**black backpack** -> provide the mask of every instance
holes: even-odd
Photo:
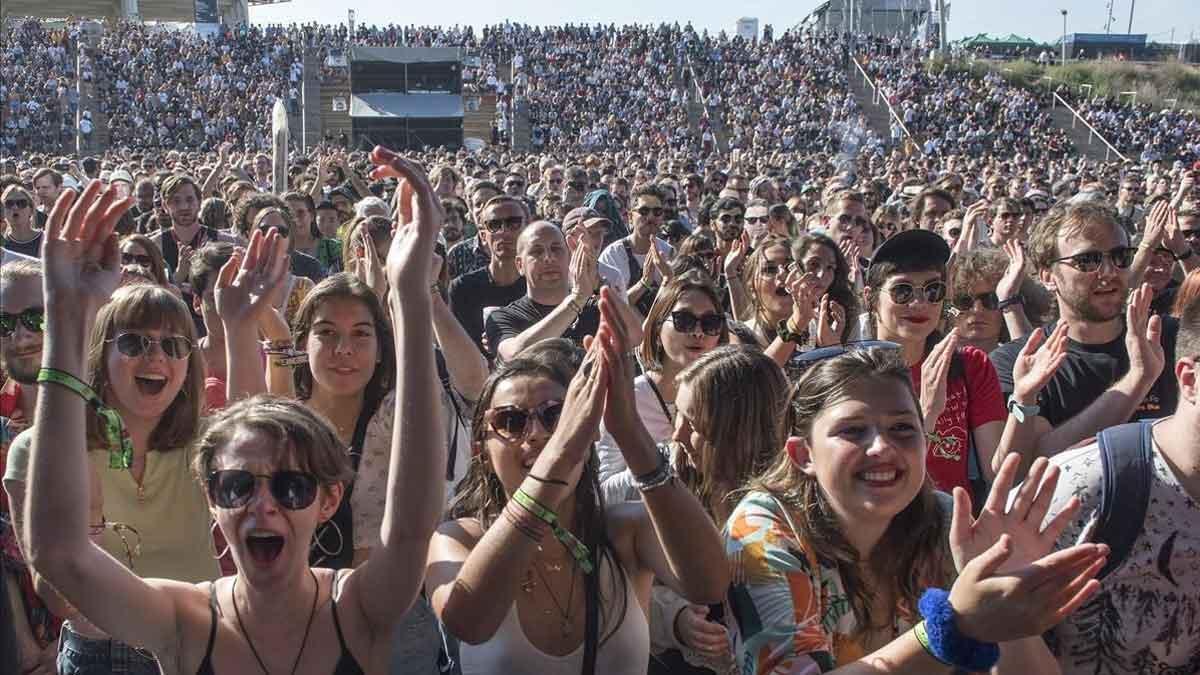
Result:
[[[1154,456],[1152,434],[1153,421],[1137,421],[1108,428],[1097,434],[1103,473],[1103,490],[1094,542],[1107,544],[1112,549],[1105,565],[1096,578],[1101,580],[1119,567],[1131,552],[1138,535],[1143,529],[1150,496],[1154,469]]]

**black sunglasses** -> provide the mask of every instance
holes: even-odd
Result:
[[[990,291],[979,295],[960,294],[955,296],[952,302],[952,306],[959,311],[971,311],[974,307],[975,301],[980,301],[984,309],[991,311],[997,310],[999,302],[997,294]]]
[[[268,480],[269,491],[278,504],[287,510],[302,510],[311,505],[317,496],[318,478],[310,473],[295,471],[279,471],[269,475],[257,474],[242,469],[228,469],[211,472],[208,479],[208,489],[210,497],[217,506],[226,509],[242,508],[250,502],[255,492],[257,480],[261,478]]]
[[[1186,230],[1179,230],[1179,232],[1182,237],[1190,242],[1200,239],[1200,229]]]
[[[718,221],[724,224],[742,224],[746,219],[741,215],[727,214],[723,214],[718,217]]]
[[[148,352],[153,344],[158,344],[168,358],[179,360],[187,359],[192,351],[192,342],[185,336],[169,336],[157,339],[138,333],[122,333],[107,342],[115,343],[117,350],[126,357],[137,358]]]
[[[511,441],[519,441],[525,439],[532,428],[531,419],[536,417],[546,432],[553,432],[561,416],[563,409],[562,401],[548,401],[532,409],[528,409],[517,406],[505,406],[489,409],[485,416],[492,429],[501,436]]]
[[[669,319],[676,331],[686,334],[693,333],[697,327],[706,335],[712,337],[719,336],[726,324],[726,319],[724,315],[716,313],[709,313],[702,316],[697,316],[691,312],[683,311],[671,312]]]
[[[143,267],[150,268],[152,267],[153,259],[151,255],[122,252],[121,255],[121,265],[139,265]]]
[[[271,226],[269,227],[264,225],[259,227],[259,229],[264,236],[270,234],[272,230],[277,231],[280,237],[285,239],[289,237],[290,233],[290,228],[283,226]]]
[[[0,312],[0,337],[9,338],[14,334],[19,323],[31,332],[40,333],[44,332],[45,319],[44,314],[44,307],[30,307],[16,314]]]
[[[1122,270],[1130,267],[1136,254],[1136,249],[1129,247],[1117,247],[1107,252],[1099,251],[1090,251],[1060,258],[1053,260],[1054,263],[1066,263],[1082,272],[1089,273],[1099,270],[1105,258],[1110,259],[1114,267]]]
[[[584,190],[586,186],[585,182],[579,181],[567,181],[567,187],[574,190]]]
[[[494,234],[498,233],[502,230],[506,230],[510,232],[518,232],[525,224],[525,216],[513,216],[508,218],[501,218],[488,220],[483,223],[488,232]]]
[[[30,205],[30,201],[25,199],[13,199],[4,201],[4,207],[13,210],[18,210],[28,208]]]
[[[748,216],[744,219],[747,224],[760,224],[758,223],[766,224],[769,220],[769,216],[752,217]]]
[[[910,283],[904,282],[896,283],[887,290],[894,304],[905,305],[912,303],[918,296],[918,289],[927,302],[931,304],[939,303],[944,299],[946,292],[946,284],[939,280],[928,283],[919,289]]]
[[[664,209],[660,207],[650,207],[644,206],[633,210],[643,217],[653,216],[660,217],[664,214]]]

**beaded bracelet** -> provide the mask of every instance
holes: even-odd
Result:
[[[513,495],[513,501],[549,526],[557,540],[564,545],[576,560],[585,574],[591,573],[594,568],[587,547],[572,534],[559,524],[557,514],[520,489],[518,488]]]
[[[666,451],[662,445],[658,449],[659,462],[655,469],[645,474],[634,476],[633,481],[634,487],[643,493],[648,492],[670,482],[675,477]]]

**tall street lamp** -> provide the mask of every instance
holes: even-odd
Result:
[[[1066,65],[1067,57],[1067,19],[1068,9],[1061,9],[1061,13],[1063,18],[1063,32],[1061,42],[1062,64],[1064,66]]]

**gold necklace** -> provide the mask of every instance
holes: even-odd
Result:
[[[573,603],[574,590],[576,583],[576,575],[572,569],[570,589],[565,610],[540,570],[535,565],[534,570],[546,589],[561,619],[560,627],[563,639],[571,636],[573,629],[572,615],[570,611]],[[533,581],[527,572],[527,582],[530,586],[527,592],[532,593]],[[551,609],[543,609],[543,615],[551,616]]]

